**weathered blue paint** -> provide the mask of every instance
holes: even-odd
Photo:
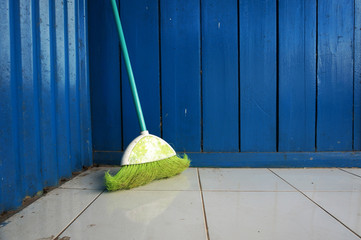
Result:
[[[14,46],[10,44],[13,39],[14,41],[13,32],[14,1],[0,1],[0,36],[1,34],[0,43],[0,91],[1,103],[0,111],[1,115],[0,120],[0,169],[1,191],[0,198],[1,202],[0,207],[0,212],[13,208],[21,204],[21,196],[20,191],[16,191],[19,186],[19,163],[19,150],[17,138],[18,134],[18,125],[16,79],[14,75],[16,71],[14,64],[12,62],[12,57],[14,50]]]
[[[239,2],[239,18],[240,30],[239,37],[240,45],[239,49],[240,53],[240,91],[241,117],[240,121],[241,151],[248,152],[250,151],[255,152],[276,151],[277,128],[276,117],[276,97],[277,91],[276,66],[276,0],[261,0],[259,1],[249,0]]]
[[[348,151],[352,150],[353,108],[353,44],[354,22],[354,1],[350,0],[339,1],[325,0],[318,1],[318,58],[317,81],[318,86],[317,119],[317,151]]]
[[[361,167],[361,152],[242,152],[196,152],[198,153],[191,152],[186,154],[191,158],[191,167],[298,167],[296,168],[311,167]],[[94,152],[94,163],[105,164],[119,165],[123,152]]]
[[[120,0],[120,15],[129,55],[137,86],[138,93],[140,100],[147,129],[151,133],[160,137],[161,132],[160,111],[160,86],[159,63],[159,26],[158,1],[142,0],[134,1]],[[121,58],[122,66],[121,72],[122,74],[122,105],[123,127],[124,148],[136,137],[140,134],[140,130],[128,78],[127,72],[124,63],[123,58]]]
[[[19,7],[20,25],[20,50],[21,60],[19,64],[21,68],[21,75],[18,82],[21,93],[21,106],[19,119],[20,119],[21,132],[20,135],[25,136],[18,141],[21,146],[21,165],[26,167],[21,167],[21,175],[24,181],[23,185],[24,193],[28,195],[34,192],[42,186],[42,182],[40,172],[40,163],[38,160],[40,156],[40,145],[38,140],[39,138],[39,117],[38,119],[39,109],[37,108],[38,98],[38,93],[34,90],[38,87],[36,81],[33,80],[37,73],[37,70],[33,67],[37,65],[37,60],[35,55],[34,46],[37,40],[35,31],[33,31],[33,26],[35,25],[34,18],[35,13],[31,11],[32,7],[30,1],[21,1]]]
[[[279,151],[315,151],[315,146],[316,86],[316,0],[302,1],[304,0],[280,0],[279,5],[279,94]]]
[[[54,1],[52,10],[55,14],[55,19],[54,24],[56,24],[57,28],[55,28],[55,42],[54,51],[56,51],[55,62],[55,100],[57,115],[56,121],[57,137],[56,141],[57,153],[57,159],[63,159],[62,163],[58,165],[59,171],[59,175],[64,176],[71,176],[70,145],[70,127],[68,119],[69,119],[69,98],[69,93],[66,81],[65,67],[66,69],[65,53],[64,48],[65,50],[65,10],[64,3],[58,1]]]
[[[78,31],[77,43],[76,47],[77,47],[79,66],[78,72],[79,78],[79,92],[80,96],[79,105],[80,107],[78,115],[80,116],[80,130],[81,140],[80,144],[81,152],[81,156],[80,161],[74,161],[82,164],[79,166],[74,166],[77,168],[84,166],[89,166],[93,164],[92,157],[92,143],[90,140],[92,136],[91,129],[91,125],[90,96],[89,73],[89,62],[88,55],[89,57],[88,43],[88,4],[87,0],[82,0],[78,2],[78,10],[75,12],[78,16],[78,23],[77,27]]]
[[[202,80],[203,99],[202,103],[203,111],[203,151],[239,151],[239,123],[238,114],[239,110],[238,87],[238,33],[237,0],[229,0],[225,1],[219,0],[206,0],[201,3],[202,11]]]
[[[55,121],[52,109],[53,107],[54,109],[53,88],[54,79],[52,77],[52,71],[50,59],[51,58],[50,29],[50,15],[49,2],[44,2],[39,5],[39,32],[40,30],[39,39],[39,48],[40,58],[39,65],[40,71],[39,75],[40,101],[40,124],[41,152],[43,183],[44,186],[55,185],[57,182],[57,172],[56,174],[57,165],[55,160],[57,153],[55,135],[56,137]],[[46,162],[45,159],[49,159]]]
[[[86,0],[64,1],[8,0],[0,3],[0,114],[0,212],[18,207],[25,196],[32,196],[45,187],[57,185],[60,179],[70,177],[72,171],[80,170],[83,165],[88,166],[92,164],[91,140],[90,131],[90,101],[88,80],[87,45],[79,46],[79,42],[86,41],[87,30],[86,19]],[[75,16],[79,14],[82,20]],[[82,154],[76,154],[84,149]]]
[[[200,59],[200,2],[192,0],[176,0],[172,1],[164,0],[160,0],[161,18],[161,22],[160,26],[161,36],[161,69],[162,99],[162,117],[163,137],[169,143],[178,151],[201,151],[201,120]]]

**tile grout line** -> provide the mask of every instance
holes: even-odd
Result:
[[[361,178],[361,176],[348,171],[340,168],[337,168],[340,170],[347,173],[355,176]]]
[[[200,178],[199,169],[198,167],[197,169],[197,174],[199,187],[200,189],[200,193],[202,205],[202,209],[204,218],[205,229],[206,233],[206,239],[209,240],[210,240],[208,226],[207,218],[205,208],[203,192]]]
[[[79,217],[94,203],[105,190],[105,189],[99,193],[83,210],[71,221],[70,222],[64,229],[53,238],[53,240],[58,240],[62,233],[63,234]]]
[[[309,197],[307,195],[297,188],[290,183],[279,175],[270,169],[268,167],[267,169],[282,180],[301,194],[317,206],[342,225],[358,237],[361,238],[361,236],[358,234],[353,230],[337,218],[320,205]]]
[[[257,193],[262,192],[266,193],[277,192],[286,192],[284,193],[293,192],[298,192],[294,190],[206,190],[203,192],[219,192],[224,193],[222,192],[240,193]],[[306,192],[326,192],[328,193],[333,192],[331,193],[338,192],[343,192],[341,193],[351,192],[348,190],[343,191],[329,190],[323,190],[317,191],[313,190],[305,191]]]
[[[186,189],[180,190],[162,189],[143,189],[139,190],[128,190],[126,191],[135,192],[151,192],[155,191],[162,192],[166,191],[167,192],[198,192],[199,190]],[[58,189],[74,190],[89,191],[99,190],[103,191],[107,189],[92,189],[76,188],[68,187],[64,188],[60,187]]]
[[[70,190],[68,189],[72,190],[70,189],[78,190],[91,191],[98,190],[102,191],[106,189],[94,189],[88,188],[74,187],[60,187],[62,186],[58,187],[58,189],[66,189]]]

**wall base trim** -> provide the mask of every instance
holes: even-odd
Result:
[[[206,152],[202,153],[187,153],[191,160],[191,167],[241,167],[264,168],[276,168],[293,167],[297,168],[310,167],[361,167],[361,151],[356,152],[280,152],[276,153],[268,152],[253,152],[235,153],[231,152],[225,153],[217,153],[219,152],[210,153]],[[119,165],[123,152],[111,151],[94,151],[94,163],[96,164]]]

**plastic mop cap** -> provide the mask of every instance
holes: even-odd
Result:
[[[172,157],[176,155],[176,153],[172,147],[168,143],[162,139],[154,135],[150,135],[148,131],[143,131],[140,136],[134,139],[129,145],[124,153],[121,161],[121,165],[129,165],[146,163],[166,159]]]

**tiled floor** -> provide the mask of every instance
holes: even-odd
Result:
[[[319,239],[336,240],[361,239],[361,169],[234,169],[190,168],[178,176],[165,180],[157,181],[145,186],[126,191],[108,192],[104,190],[103,177],[106,167],[88,170],[35,202],[0,225],[0,240],[23,239],[53,239],[57,237],[62,240],[105,239],[160,239],[229,240],[233,239],[304,240]],[[117,168],[110,170],[116,172]]]

